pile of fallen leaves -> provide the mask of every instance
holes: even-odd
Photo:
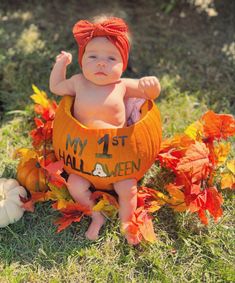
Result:
[[[138,207],[131,221],[124,231],[137,243],[143,239],[153,243],[156,239],[152,222],[154,212],[166,205],[178,212],[189,211],[193,213],[197,213],[202,223],[207,225],[210,214],[216,222],[223,212],[222,208],[223,198],[221,193],[223,189],[235,189],[235,160],[230,159],[231,145],[227,140],[235,134],[235,120],[232,115],[217,114],[209,110],[199,120],[192,124],[182,133],[162,142],[160,153],[156,158],[156,165],[174,175],[173,182],[166,184],[162,187],[138,187]],[[37,116],[34,120],[36,128],[30,132],[33,149],[18,149],[16,155],[20,160],[21,167],[18,167],[18,174],[24,164],[31,162],[43,173],[45,186],[41,190],[39,174],[35,175],[37,185],[25,187],[28,191],[28,198],[23,200],[25,209],[33,212],[35,203],[47,201],[51,201],[53,208],[61,213],[61,217],[54,223],[58,225],[58,232],[68,227],[71,223],[81,221],[82,216],[92,214],[90,209],[74,202],[68,191],[66,180],[63,173],[63,161],[57,161],[53,155],[52,141],[53,123],[57,106],[56,102],[48,99],[46,93],[33,86],[34,93],[31,97],[35,103],[35,112]],[[116,198],[107,192],[95,191],[91,197],[96,203],[92,210],[101,212],[109,219],[116,217],[118,210],[118,203]]]

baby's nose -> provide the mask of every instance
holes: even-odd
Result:
[[[98,62],[98,66],[105,67],[106,65],[106,64],[103,60]]]

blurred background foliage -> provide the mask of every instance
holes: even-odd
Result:
[[[123,75],[129,77],[139,77],[149,75],[155,75],[159,77],[163,86],[161,100],[166,100],[169,105],[174,98],[183,93],[194,97],[199,101],[218,112],[234,112],[235,91],[234,74],[235,50],[234,15],[235,5],[234,1],[198,0],[173,0],[163,1],[159,0],[115,1],[74,0],[66,1],[55,0],[49,1],[42,0],[38,1],[2,0],[0,4],[0,105],[1,117],[7,110],[24,109],[29,102],[29,97],[32,83],[48,91],[48,80],[51,69],[56,56],[61,50],[67,50],[74,55],[73,64],[69,67],[68,76],[79,71],[77,60],[77,47],[71,32],[74,23],[80,19],[86,19],[101,13],[111,14],[122,17],[129,23],[132,32],[133,42],[128,71]]]

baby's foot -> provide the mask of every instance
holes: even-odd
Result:
[[[129,227],[130,223],[130,222],[126,222],[128,223],[122,223],[121,226],[121,230],[123,233],[128,243],[128,244],[132,245],[136,245],[140,243],[141,241],[141,235],[139,231],[135,231],[135,234],[132,230],[131,232]]]
[[[93,212],[92,215],[92,221],[86,233],[85,234],[86,238],[90,240],[97,240],[98,238],[99,232],[101,228],[104,224],[105,222],[105,218],[101,213],[97,212]]]

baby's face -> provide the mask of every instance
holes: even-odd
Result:
[[[105,37],[95,37],[87,44],[82,60],[82,70],[85,78],[95,84],[100,85],[105,85],[117,82],[120,78],[122,74],[123,67],[123,63],[121,55],[118,49]]]

